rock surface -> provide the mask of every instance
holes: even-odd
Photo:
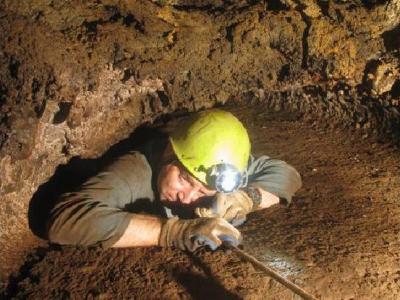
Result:
[[[0,4],[0,149],[0,219],[2,254],[0,258],[1,283],[5,283],[11,271],[17,270],[25,255],[41,242],[29,230],[27,215],[30,200],[37,189],[51,177],[59,165],[66,164],[72,157],[95,158],[101,155],[112,145],[125,138],[138,126],[174,112],[193,111],[229,102],[262,103],[265,110],[301,111],[303,118],[357,127],[368,132],[395,139],[400,126],[399,115],[400,86],[399,73],[400,1],[310,1],[306,0],[242,1],[229,2],[221,1],[119,1],[113,0],[91,1],[32,0],[26,1],[2,0]]]

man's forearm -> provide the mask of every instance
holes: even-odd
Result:
[[[145,215],[137,215],[137,214],[132,217],[128,226],[124,233],[121,237],[112,247],[118,248],[129,247],[141,247],[156,246],[158,245],[161,229],[163,223],[163,219],[155,216]]]
[[[261,188],[257,188],[261,193],[261,200],[260,204],[256,210],[261,209],[267,208],[275,204],[278,204],[279,202],[279,197]]]

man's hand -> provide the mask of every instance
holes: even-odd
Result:
[[[195,214],[200,217],[220,217],[226,220],[235,226],[241,225],[246,219],[246,215],[253,210],[253,203],[252,199],[248,196],[246,192],[242,190],[237,191],[232,193],[218,193],[216,196],[214,201],[210,207],[199,207],[195,209]]]
[[[204,246],[208,246],[213,250],[220,246],[224,241],[236,246],[241,242],[241,235],[239,231],[222,218],[201,218],[189,220],[182,220],[175,217],[170,219],[162,226],[159,241],[159,245],[163,247],[169,247],[174,246],[184,250],[194,251],[199,248]]]

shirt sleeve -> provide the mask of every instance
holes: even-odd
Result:
[[[154,198],[151,188],[151,170],[143,155],[136,153],[131,153],[120,158],[103,171],[87,181],[75,192],[63,194],[51,212],[48,233],[49,240],[58,244],[81,245],[87,246],[92,245],[100,245],[105,248],[112,246],[122,236],[134,214],[126,210],[126,206],[132,203],[137,199]]]
[[[302,185],[301,176],[294,167],[281,160],[272,159],[267,156],[261,156],[257,158],[251,155],[249,161],[247,170],[248,174],[248,185],[261,188],[277,196],[281,199],[281,203],[286,204],[290,203],[294,194]]]

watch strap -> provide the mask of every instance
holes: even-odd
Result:
[[[262,198],[262,195],[259,189],[255,187],[249,186],[246,187],[241,189],[249,196],[253,203],[253,210],[257,209],[260,206]]]

